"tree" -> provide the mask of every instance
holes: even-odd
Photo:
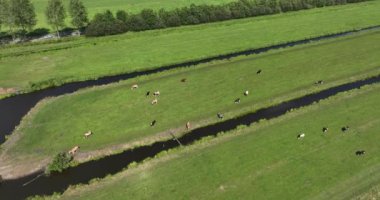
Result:
[[[1,31],[1,27],[7,25],[9,14],[8,15],[9,8],[9,4],[7,0],[0,0],[0,29]]]
[[[171,11],[167,11],[163,9],[160,9],[158,13],[159,14],[159,18],[161,19],[163,24],[167,27],[172,27],[179,26],[181,25],[181,21],[179,17],[177,12],[175,10]]]
[[[107,10],[106,12],[96,14],[89,24],[86,29],[86,36],[101,36],[117,34],[122,33],[127,31],[126,24],[119,20],[114,17],[111,11]]]
[[[142,30],[151,29],[159,28],[161,25],[162,24],[156,12],[155,12],[151,9],[143,9],[140,13],[141,18],[143,19],[145,23],[145,27],[142,28]]]
[[[81,1],[79,0],[70,0],[69,8],[69,12],[72,19],[71,23],[72,23],[73,26],[79,29],[85,26],[88,22],[87,12],[85,7]]]
[[[13,15],[14,21],[13,21],[15,26],[19,28],[23,31],[30,30],[36,25],[36,15],[35,13],[33,4],[28,0],[11,0],[10,3],[10,14]]]
[[[282,12],[286,12],[294,10],[293,9],[293,4],[289,1],[291,0],[280,0],[279,3],[280,7]]]
[[[48,3],[48,5],[45,13],[47,18],[47,23],[53,27],[56,31],[57,32],[57,36],[60,37],[59,32],[59,28],[64,26],[64,22],[66,15],[65,10],[63,4],[61,0],[49,0]]]
[[[1,10],[0,15],[2,23],[2,24],[6,25],[9,29],[9,33],[12,35],[12,39],[15,40],[16,34],[15,28],[16,30],[15,17],[14,12],[11,11],[11,9],[10,2],[7,0],[0,0],[0,8]]]
[[[135,31],[139,31],[146,30],[147,28],[147,26],[144,20],[141,16],[142,15],[137,14],[133,14],[128,17],[126,25],[128,30]]]

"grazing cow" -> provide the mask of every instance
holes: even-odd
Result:
[[[186,124],[186,128],[188,131],[191,127],[190,122],[187,122]]]
[[[248,90],[244,92],[244,96],[248,96],[249,95],[249,91]]]
[[[139,86],[136,84],[135,84],[131,86],[132,91],[133,90],[138,88]]]
[[[346,127],[342,127],[341,130],[343,132],[345,132],[349,131],[349,126],[344,126]]]
[[[240,102],[240,98],[236,99],[234,102],[235,104],[239,104]]]
[[[224,117],[224,115],[220,113],[217,113],[217,117],[220,119],[223,119]]]
[[[365,155],[366,152],[363,150],[359,150],[354,153],[358,156],[362,156]]]
[[[158,99],[154,99],[151,103],[153,105],[158,103]]]
[[[323,133],[327,133],[328,131],[328,127],[323,127],[322,129]]]
[[[156,124],[156,120],[153,120],[150,125],[150,126],[154,126]]]
[[[302,133],[298,135],[297,138],[297,139],[301,139],[305,137],[305,133]]]
[[[257,74],[261,74],[262,70],[260,68],[257,72]]]
[[[87,138],[93,134],[93,133],[90,129],[88,132],[84,133],[84,137]]]
[[[157,91],[152,94],[155,96],[160,96],[160,92],[158,91]]]
[[[321,85],[325,82],[322,80],[318,80],[320,81],[316,81],[315,84],[317,85]]]
[[[78,146],[73,147],[68,153],[71,155],[74,155],[79,149],[81,147]]]
[[[147,91],[146,94],[147,98],[150,94],[150,91]]]
[[[183,83],[187,81],[186,80],[188,79],[185,78],[181,79],[181,83],[182,81]]]

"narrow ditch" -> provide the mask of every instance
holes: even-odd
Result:
[[[143,146],[117,154],[105,157],[98,160],[90,161],[68,169],[62,173],[49,176],[41,176],[35,179],[42,172],[36,173],[19,179],[3,181],[0,186],[0,195],[1,199],[10,199],[15,200],[20,199],[24,199],[29,196],[38,195],[50,195],[56,192],[62,192],[67,189],[70,185],[74,185],[82,183],[88,183],[91,179],[98,178],[103,178],[108,175],[112,175],[121,171],[132,162],[139,162],[152,157],[163,151],[178,147],[180,144],[185,145],[189,145],[202,138],[208,136],[215,135],[223,131],[229,131],[234,129],[241,125],[249,125],[262,119],[271,119],[286,114],[287,111],[309,105],[337,94],[343,92],[359,88],[363,86],[376,83],[380,83],[380,75],[366,79],[344,84],[298,98],[284,102],[280,104],[266,108],[232,119],[224,121],[211,125],[195,129],[179,138],[178,141],[173,139],[161,142],[157,142],[149,146]]]
[[[255,49],[221,55],[198,60],[171,65],[145,71],[135,72],[119,75],[102,77],[96,80],[91,80],[79,82],[74,82],[51,88],[41,90],[30,93],[22,94],[0,100],[0,144],[5,142],[5,136],[11,134],[17,125],[19,125],[22,118],[41,100],[47,97],[54,97],[75,92],[83,88],[108,84],[136,77],[143,75],[147,75],[165,71],[177,68],[189,67],[218,60],[222,60],[244,55],[258,54],[266,52],[270,50],[280,49],[322,40],[335,38],[345,36],[356,33],[380,28],[380,25],[365,28],[321,36],[297,41],[291,42]]]

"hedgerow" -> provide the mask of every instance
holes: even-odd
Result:
[[[127,12],[120,10],[116,13],[116,19],[109,10],[104,13],[97,14],[92,20],[86,30],[86,36],[99,36],[110,35],[127,32],[128,31],[140,31],[187,25],[191,25],[214,22],[235,19],[275,14],[277,13],[295,11],[320,7],[338,5],[361,2],[366,0],[238,0],[238,1],[220,5],[195,5],[193,4],[188,7],[177,8],[177,9],[168,11],[164,9],[161,9],[157,12],[151,9],[143,9],[139,14],[128,14]]]

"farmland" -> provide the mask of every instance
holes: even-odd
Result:
[[[228,118],[266,106],[328,87],[372,75],[379,74],[380,58],[378,57],[380,36],[380,31],[370,31],[365,33],[327,41],[272,52],[267,54],[241,57],[231,61],[220,62],[191,69],[179,70],[130,80],[114,85],[86,90],[82,92],[45,101],[36,107],[24,120],[12,137],[21,138],[13,145],[4,145],[11,160],[2,160],[3,163],[10,162],[15,159],[24,162],[30,158],[37,160],[52,156],[61,151],[65,151],[75,145],[81,145],[81,152],[88,152],[122,144],[142,145],[161,138],[168,138],[167,131],[171,129],[177,132],[184,132],[186,122],[190,121],[195,126],[215,122],[217,112],[223,112]],[[150,105],[153,97],[146,97],[146,91],[152,92],[157,90],[161,92],[158,105]],[[84,140],[82,134],[89,129],[95,132],[94,136],[89,140]],[[327,83],[318,87],[313,84],[319,80],[323,80]],[[131,91],[130,86],[135,83],[139,83],[139,89]],[[150,122],[157,119],[157,126],[151,127]],[[242,92],[249,90],[251,95],[244,97]],[[236,98],[241,98],[241,104],[233,103]],[[184,77],[188,81],[184,83],[179,82]],[[255,73],[260,69],[264,72],[259,75]],[[209,85],[213,85],[211,91]],[[355,49],[350,48],[355,45]]]
[[[123,10],[127,11],[131,13],[136,13],[142,10],[147,8],[151,9],[158,10],[162,8],[170,10],[181,7],[188,6],[191,4],[197,4],[195,5],[204,4],[217,4],[228,3],[234,0],[123,0],[110,0],[106,1],[98,0],[84,0],[83,2],[88,10],[89,16],[90,18],[97,13],[103,12],[108,9],[115,12],[118,10]],[[38,23],[36,27],[49,28],[46,22],[45,13],[44,15],[48,0],[31,0],[35,7]],[[70,19],[66,19],[66,25],[70,25]],[[66,6],[68,6],[68,1],[64,1]]]
[[[379,179],[380,148],[378,144],[380,127],[379,122],[380,108],[378,103],[380,99],[380,91],[378,86],[340,95],[316,105],[301,109],[274,120],[263,122],[257,125],[231,132],[214,140],[206,141],[191,147],[168,153],[155,161],[148,161],[139,167],[130,169],[115,176],[91,185],[70,190],[60,199],[121,199],[125,198],[142,199],[167,199],[173,197],[203,199],[233,199],[237,197],[245,199],[348,199],[370,188],[372,184],[377,183]],[[356,150],[363,149],[368,153],[362,157],[354,155]],[[347,125],[351,127],[349,133],[343,133],[340,128]],[[303,131],[306,135],[304,139],[297,140],[296,135]],[[329,127],[328,133],[323,134],[322,127]]]
[[[46,194],[46,199],[254,199],[375,199],[379,197],[380,179],[380,117],[380,0],[362,2],[353,0],[344,5],[345,1],[313,1],[313,6],[305,1],[292,1],[279,1],[280,9],[286,13],[274,14],[275,1],[255,2],[234,4],[226,10],[247,13],[256,17],[193,25],[182,26],[101,37],[72,37],[40,42],[30,42],[0,46],[0,198],[16,200]],[[123,9],[135,13],[145,8],[157,9],[162,8],[171,9],[188,5],[205,3],[213,5],[233,1],[229,0],[150,1],[146,0],[109,1],[83,0],[91,16],[106,9],[116,10]],[[173,13],[184,21],[213,16],[204,6],[201,13]],[[33,0],[40,20],[47,0]],[[94,27],[101,25],[106,29],[111,18],[105,14]],[[137,17],[155,27],[152,15],[145,13],[147,18]],[[257,12],[272,15],[256,16]],[[222,12],[220,19],[229,14]],[[119,21],[115,24],[134,22]]]
[[[323,8],[255,18],[229,21],[225,22],[136,33],[128,33],[123,35],[93,39],[83,38],[55,43],[39,44],[0,48],[0,88],[13,88],[23,91],[29,91],[36,88],[31,88],[32,83],[45,87],[66,82],[91,79],[107,75],[111,75],[160,67],[166,65],[255,48],[312,37],[371,26],[378,25],[380,1],[372,1],[358,4]]]

